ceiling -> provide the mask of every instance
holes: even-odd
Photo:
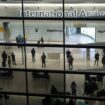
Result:
[[[105,0],[64,0],[66,4],[67,3],[73,3],[71,4],[78,3],[105,3]],[[63,0],[23,0],[24,4],[25,2],[28,3],[62,3]],[[14,3],[21,2],[21,0],[0,0],[0,2],[10,3]]]

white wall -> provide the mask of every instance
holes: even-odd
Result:
[[[105,42],[105,24],[104,26],[96,27],[96,42]]]
[[[63,41],[63,34],[62,29],[63,31],[63,25],[62,21],[30,21],[26,22],[25,20],[25,32],[27,36],[28,34],[28,40],[36,41],[40,39],[42,35],[44,37],[45,41]],[[105,26],[103,20],[102,22],[98,22],[94,21],[95,22],[87,21],[81,21],[83,22],[77,21],[78,22],[74,21],[75,22],[71,21],[66,21],[65,24],[66,27],[73,27],[75,23],[76,25],[76,23],[79,24],[86,24],[86,27],[95,27],[96,31],[95,34],[96,32],[96,42],[105,42],[105,32],[101,33],[99,33],[99,29],[100,31],[104,31],[105,30]],[[23,35],[23,31],[22,31],[23,29],[22,22],[18,21],[20,22],[10,22],[10,26],[9,24],[10,28],[11,36],[11,40],[15,40],[16,36],[20,34]],[[48,32],[47,29],[54,30],[62,30],[59,32],[56,31],[52,32]],[[3,40],[3,32],[0,32],[0,40]],[[38,32],[35,32],[35,29],[38,29]],[[2,23],[0,23],[0,26],[2,26]]]
[[[36,41],[40,39],[42,35],[45,41],[63,41],[63,32],[62,23],[54,24],[53,22],[51,23],[47,23],[47,20],[46,22],[38,23],[39,22],[35,23],[25,23],[25,32],[27,36],[28,34],[28,40]],[[13,41],[16,37],[16,36],[20,34],[23,35],[22,28],[22,24],[15,23],[11,23],[10,25],[11,35],[12,37],[11,38]],[[47,31],[48,29],[53,30],[54,30],[56,31],[52,32]],[[57,32],[56,30],[62,30],[60,31],[62,32]],[[38,29],[38,32],[35,31],[35,29]]]

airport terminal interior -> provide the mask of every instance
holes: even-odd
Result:
[[[105,1],[103,0],[0,0],[0,105],[105,105]]]

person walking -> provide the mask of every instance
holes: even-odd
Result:
[[[71,84],[71,94],[72,96],[76,96],[76,90],[77,92],[76,85],[75,81],[74,80]]]
[[[2,66],[5,67],[6,65],[7,57],[7,53],[4,51],[3,50],[1,57],[2,55]]]
[[[33,47],[31,50],[32,60],[32,62],[35,62],[35,49]]]
[[[98,52],[95,54],[95,58],[94,65],[98,64],[97,65],[98,67],[99,60],[99,56],[100,56]]]
[[[46,56],[44,52],[43,53],[41,57],[42,63],[42,67],[46,67]]]
[[[102,58],[102,62],[104,68],[105,66],[105,53]]]
[[[11,58],[12,57],[8,56],[8,66],[11,67]]]
[[[72,55],[70,55],[68,59],[69,69],[70,70],[74,69],[73,68],[73,60],[74,60]]]
[[[14,53],[13,52],[11,53],[12,63],[14,65],[16,65],[16,58]]]

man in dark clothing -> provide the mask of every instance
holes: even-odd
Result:
[[[51,97],[47,96],[43,99],[42,100],[42,105],[52,105],[51,102]]]
[[[3,50],[2,57],[2,66],[5,67],[6,65],[7,57],[7,53],[4,51]]]
[[[51,87],[51,94],[57,94],[57,90],[55,86],[53,84]]]
[[[32,58],[32,62],[35,62],[35,49],[33,47],[31,51]]]
[[[71,94],[74,96],[76,96],[76,83],[73,81],[71,84]]]
[[[69,51],[69,48],[66,52],[67,62],[69,58],[70,57],[71,51]]]
[[[43,53],[41,57],[42,63],[42,68],[43,66],[46,67],[46,56],[44,52]]]
[[[95,66],[96,62],[98,67],[99,58],[99,54],[98,51],[95,55],[95,60],[94,64]]]
[[[16,65],[15,53],[14,55],[13,51],[11,55],[12,60],[12,64],[15,65]]]
[[[8,56],[8,66],[11,67],[11,58],[12,57]]]
[[[73,68],[73,58],[71,54],[68,59],[69,69],[70,70],[74,69]]]

